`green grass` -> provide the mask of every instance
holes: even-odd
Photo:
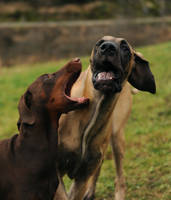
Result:
[[[171,200],[171,56],[171,42],[169,42],[164,44],[146,47],[138,49],[151,64],[151,68],[155,76],[157,87],[157,94],[153,95],[143,92],[139,92],[134,98],[132,113],[126,128],[126,151],[124,163],[124,169],[127,182],[127,200]],[[53,62],[44,64],[38,64],[31,66],[18,66],[11,68],[0,68],[0,75],[0,138],[8,137],[17,131],[16,124],[18,117],[17,104],[20,97],[31,82],[39,75],[43,73],[55,71],[67,61],[63,60],[57,63]],[[98,200],[106,199],[111,200],[113,193],[113,180],[115,176],[114,165],[112,160],[109,159],[104,162],[100,178],[98,182],[96,195]],[[84,67],[88,66],[89,58],[87,57],[82,58]],[[111,154],[110,148],[108,154]],[[70,183],[67,179],[67,185]]]

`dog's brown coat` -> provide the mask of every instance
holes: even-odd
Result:
[[[68,112],[88,103],[86,98],[80,102],[65,95],[65,88],[69,84],[70,88],[73,84],[68,81],[75,81],[81,70],[81,63],[76,59],[68,64],[58,72],[51,74],[46,74],[39,77],[27,90],[20,100],[19,105],[19,113],[20,117],[18,123],[19,133],[9,139],[1,140],[0,143],[0,200],[50,200],[54,197],[58,184],[58,180],[56,164],[57,160],[57,152],[58,136],[57,132],[58,126],[58,122],[60,115],[64,112]],[[74,74],[75,78],[72,78]]]

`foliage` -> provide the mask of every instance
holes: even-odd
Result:
[[[126,200],[170,200],[171,192],[171,173],[170,169],[171,163],[171,110],[171,73],[170,62],[171,42],[163,44],[145,47],[137,50],[143,53],[145,58],[150,61],[152,70],[155,76],[157,85],[157,94],[155,95],[149,94],[144,92],[140,92],[134,96],[134,100],[132,112],[128,123],[126,127],[126,151],[124,163],[124,166],[127,183],[127,196]],[[43,64],[38,64],[31,66],[18,66],[11,68],[2,68],[0,74],[0,91],[1,95],[0,102],[0,138],[8,137],[17,131],[16,124],[18,119],[17,102],[29,84],[39,75],[43,73],[55,71],[67,61],[63,60],[58,63],[54,62]],[[112,200],[113,192],[113,180],[115,176],[114,172],[113,163],[111,159],[111,149],[109,148],[106,161],[104,162],[101,174],[97,186],[97,191],[96,195],[98,200],[106,199],[107,200]],[[82,58],[84,67],[88,66],[88,57]],[[66,179],[66,184],[69,185],[70,181]]]
[[[0,21],[52,21],[67,20],[90,19],[104,19],[124,17],[136,17],[157,16],[161,16],[170,15],[171,11],[171,1],[163,0],[114,0],[116,1],[110,0],[103,1],[101,0],[49,0],[27,0],[29,1],[21,0],[1,0],[0,7]]]

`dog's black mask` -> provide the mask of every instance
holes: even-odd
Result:
[[[117,42],[102,39],[97,42],[95,47],[94,48],[94,53],[91,60],[91,66],[93,74],[92,80],[93,82],[94,88],[104,93],[116,93],[121,91],[122,87],[122,82],[124,81],[125,75],[125,70],[129,63],[131,58],[131,52],[129,47],[126,41],[124,40]]]

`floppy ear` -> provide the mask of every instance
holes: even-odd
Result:
[[[32,94],[29,90],[21,97],[18,108],[19,110],[20,117],[18,123],[18,124],[22,124],[23,122],[23,124],[32,125],[35,123],[35,117],[34,117],[31,109],[32,101]]]
[[[143,91],[147,91],[153,93],[153,94],[156,93],[156,86],[154,77],[149,67],[149,62],[144,59],[143,59],[141,55],[137,53],[134,53],[134,64],[132,70],[132,71],[128,78],[129,83],[136,88]]]

